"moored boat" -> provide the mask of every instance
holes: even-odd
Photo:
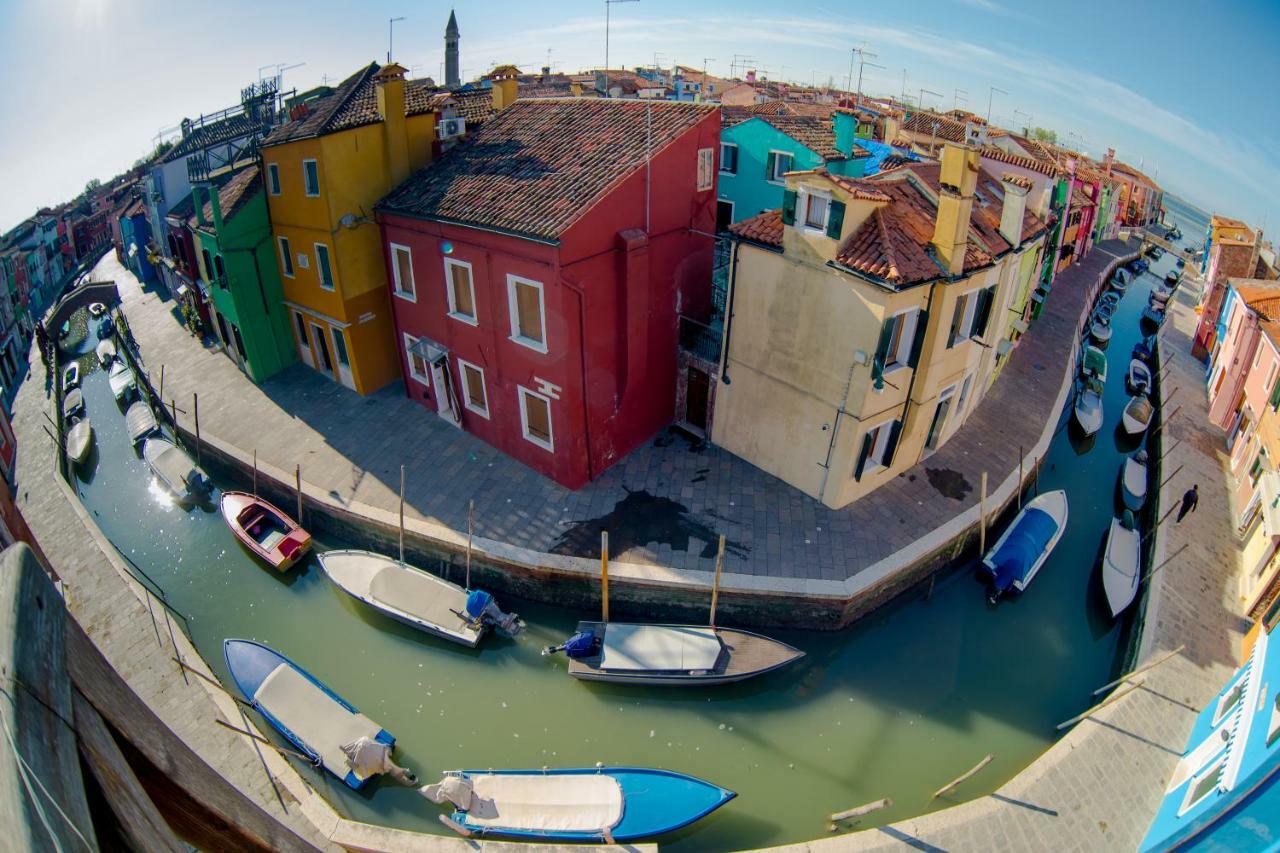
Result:
[[[1094,320],[1090,328],[1090,335],[1097,344],[1105,345],[1111,339],[1112,333],[1111,323],[1108,319],[1100,317]]]
[[[1175,270],[1171,270],[1164,278],[1164,283],[1172,289],[1177,285],[1180,279],[1179,273]]]
[[[991,580],[989,599],[994,603],[1002,595],[1010,590],[1025,591],[1059,540],[1069,518],[1066,491],[1058,490],[1040,495],[1026,504],[983,559],[983,565]]]
[[[104,303],[98,302],[89,304],[88,309],[89,316],[96,318],[102,316],[106,311],[106,307]]]
[[[1123,293],[1132,279],[1132,273],[1124,267],[1117,267],[1113,273],[1109,283],[1112,288],[1117,291]]]
[[[1135,600],[1139,585],[1141,538],[1131,513],[1126,511],[1124,521],[1113,518],[1109,530],[1102,565],[1104,592],[1113,617],[1118,616]]]
[[[116,350],[113,340],[106,339],[99,342],[96,347],[95,353],[100,365],[105,368],[109,366],[116,356]]]
[[[109,373],[109,383],[114,397],[118,400],[127,399],[136,389],[136,378],[132,369],[122,361],[117,361],[112,366]]]
[[[1150,346],[1145,341],[1141,341],[1134,345],[1132,352],[1132,357],[1148,363],[1151,359],[1153,354]]]
[[[157,477],[180,502],[187,503],[200,499],[211,491],[213,485],[206,474],[182,449],[163,437],[154,436],[147,438],[143,446],[143,457]]]
[[[63,387],[64,391],[73,389],[79,385],[80,377],[80,370],[78,362],[73,361],[65,369],[63,375]]]
[[[1127,457],[1121,468],[1120,475],[1121,488],[1124,503],[1127,508],[1135,512],[1140,511],[1145,502],[1148,488],[1148,458],[1145,451],[1139,450],[1134,454]]]
[[[75,421],[67,433],[65,441],[65,447],[68,458],[76,463],[81,463],[87,458],[92,444],[92,428],[87,417]]]
[[[1103,422],[1102,386],[1095,380],[1091,379],[1085,381],[1077,396],[1074,407],[1074,416],[1082,431],[1086,437],[1097,433]]]
[[[524,625],[515,614],[505,614],[496,605],[489,594],[480,590],[467,590],[456,584],[389,557],[371,552],[351,549],[328,551],[317,555],[320,565],[331,581],[344,592],[395,619],[418,629],[450,641],[474,648],[491,625],[512,636],[518,633]]]
[[[1107,360],[1104,352],[1099,348],[1092,346],[1085,346],[1081,367],[1081,375],[1087,379],[1095,379],[1100,383],[1105,384],[1107,375]]]
[[[366,716],[297,664],[264,645],[247,640],[227,639],[224,643],[224,657],[232,679],[249,704],[297,749],[352,788],[358,790],[373,776],[386,772],[404,784],[417,784],[413,774],[395,765],[389,758],[395,743],[395,737]]]
[[[82,392],[78,387],[68,392],[64,397],[62,410],[64,418],[69,418],[74,415],[81,413],[84,409],[84,401]]]
[[[225,522],[239,541],[259,558],[278,571],[285,571],[298,562],[311,549],[312,539],[310,534],[283,512],[268,502],[251,494],[237,491],[222,492],[220,510]]]
[[[99,339],[106,339],[112,336],[115,329],[114,324],[109,316],[103,318],[97,329],[97,335]]]
[[[1139,435],[1146,430],[1153,416],[1153,407],[1146,395],[1136,395],[1130,399],[1124,410],[1122,417],[1122,424],[1125,431],[1131,435]]]
[[[450,817],[441,816],[442,822],[464,836],[502,836],[526,840],[624,842],[662,835],[693,823],[735,798],[734,792],[689,775],[659,769],[603,766],[592,768],[509,770],[460,770],[446,773],[440,783],[420,788],[422,795],[437,803],[450,803],[455,809]]]
[[[1117,307],[1117,303],[1109,301],[1100,301],[1095,307],[1093,315],[1094,319],[1103,319],[1109,322],[1112,318]]]
[[[1126,379],[1127,387],[1131,394],[1146,394],[1151,390],[1152,378],[1151,371],[1141,359],[1135,357],[1130,362]]]
[[[138,401],[129,406],[125,416],[126,428],[132,443],[136,444],[158,429],[157,421],[153,412],[148,404],[143,401]]]
[[[1165,318],[1165,311],[1161,308],[1154,304],[1149,304],[1144,310],[1140,321],[1149,323],[1158,327],[1162,324]]]

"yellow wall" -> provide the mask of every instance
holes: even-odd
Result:
[[[282,275],[286,300],[346,325],[355,389],[364,395],[400,378],[401,370],[388,299],[387,279],[378,226],[373,220],[373,206],[393,188],[383,122],[321,136],[263,148],[263,164],[276,163],[280,168],[281,195],[267,195],[274,235],[287,237],[294,260],[294,277]],[[416,169],[430,163],[436,120],[434,113],[409,117],[403,125],[408,136],[409,168]],[[316,242],[329,246],[334,285],[332,292],[321,287],[315,249]],[[320,196],[311,198],[304,194],[303,160],[317,159],[320,178]],[[297,262],[298,253],[307,253],[309,266],[304,269]],[[348,214],[355,219],[352,228],[338,224]]]

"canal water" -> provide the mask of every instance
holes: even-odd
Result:
[[[283,577],[255,563],[234,539],[213,507],[180,509],[157,486],[125,435],[122,411],[112,398],[105,375],[85,359],[84,394],[97,439],[93,454],[72,479],[86,507],[119,550],[160,585],[169,604],[184,615],[197,648],[227,685],[221,645],[228,636],[259,640],[291,657],[398,737],[398,760],[429,781],[444,768],[643,765],[688,772],[739,791],[740,797],[707,819],[660,841],[675,851],[721,850],[797,841],[827,835],[829,814],[887,796],[894,805],[857,825],[862,828],[909,817],[993,791],[1053,743],[1056,724],[1089,707],[1094,689],[1114,677],[1129,625],[1109,618],[1097,574],[1103,539],[1118,504],[1117,477],[1124,455],[1135,448],[1116,433],[1125,398],[1124,376],[1154,274],[1132,284],[1116,315],[1105,398],[1106,424],[1094,439],[1079,443],[1063,419],[1039,479],[1038,490],[1066,489],[1070,502],[1070,521],[1061,542],[1025,594],[990,605],[974,565],[957,566],[939,576],[931,595],[916,589],[841,633],[771,632],[808,653],[798,665],[746,683],[707,689],[645,689],[580,683],[566,675],[563,657],[540,657],[539,649],[566,636],[585,613],[506,598],[501,605],[524,615],[529,629],[516,641],[488,638],[477,651],[446,644],[374,613],[331,586],[312,558]],[[376,783],[354,793],[331,777],[301,765],[300,770],[338,810],[354,819],[439,834],[439,808],[408,789]],[[930,794],[992,752],[995,761],[950,797],[933,800]],[[325,540],[318,548],[344,547],[343,541]]]

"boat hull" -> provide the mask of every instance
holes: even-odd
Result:
[[[146,438],[143,447],[143,457],[155,475],[181,503],[191,503],[201,498],[207,490],[208,477],[187,454],[167,439],[156,437]]]
[[[1113,617],[1123,612],[1136,598],[1140,579],[1139,574],[1141,539],[1137,532],[1126,529],[1118,519],[1112,519],[1103,560],[1103,585],[1106,598]]]
[[[615,767],[550,770],[503,770],[497,771],[463,770],[454,772],[474,782],[488,776],[510,776],[545,779],[547,787],[554,788],[558,781],[557,777],[604,775],[616,781],[622,793],[621,817],[612,826],[589,830],[561,830],[528,826],[509,826],[478,822],[466,811],[454,811],[452,820],[475,835],[551,841],[631,841],[663,835],[694,823],[735,798],[737,793],[692,776],[660,769],[625,767]]]
[[[984,557],[982,566],[995,582],[999,571],[995,559],[1010,538],[1019,528],[1020,523],[1031,510],[1038,510],[1048,515],[1057,526],[1031,564],[1024,569],[1020,577],[1014,578],[1006,589],[995,590],[996,597],[1009,589],[1022,592],[1028,587],[1058,543],[1065,529],[1070,514],[1065,491],[1057,490],[1039,496],[1027,503]]]
[[[66,450],[68,458],[77,463],[83,463],[88,456],[92,445],[92,428],[88,419],[77,422],[68,432],[66,439]]]
[[[301,528],[296,522],[269,502],[244,492],[231,491],[222,493],[220,501],[220,511],[225,522],[242,545],[259,559],[278,571],[285,572],[304,557],[311,549],[312,539],[309,533]],[[255,510],[263,514],[262,523],[278,528],[279,537],[271,548],[265,547],[244,526],[245,512]]]

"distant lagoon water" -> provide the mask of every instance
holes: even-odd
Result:
[[[1210,215],[1192,204],[1168,191],[1164,192],[1164,204],[1166,212],[1165,223],[1172,226],[1177,226],[1183,234],[1183,243],[1193,241],[1197,244],[1201,244],[1208,228]]]

